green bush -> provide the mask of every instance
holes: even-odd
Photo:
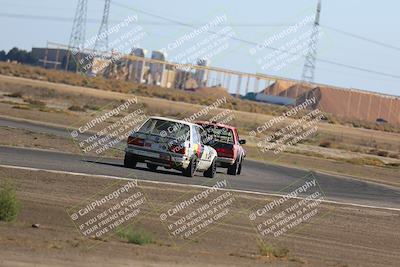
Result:
[[[270,244],[265,243],[263,240],[258,238],[256,241],[257,241],[258,248],[261,255],[264,256],[273,256],[277,258],[282,258],[287,256],[289,252],[290,251],[286,248],[278,248]]]
[[[120,238],[125,239],[130,243],[141,245],[150,244],[150,243],[154,243],[153,238],[153,236],[149,233],[142,230],[140,230],[129,228],[124,228],[126,229],[121,229],[117,231],[117,234]]]
[[[10,181],[6,181],[1,184],[0,191],[0,221],[11,221],[15,220],[20,210],[20,203],[18,199],[17,199],[15,187],[13,185]]]
[[[101,110],[101,107],[96,105],[87,104],[83,106],[83,109],[87,109],[97,111]]]

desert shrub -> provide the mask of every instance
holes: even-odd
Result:
[[[22,97],[22,93],[20,92],[13,92],[15,93],[6,94],[6,96],[16,98],[21,98]]]
[[[20,210],[20,203],[18,199],[17,200],[16,191],[14,185],[8,180],[5,181],[0,184],[0,221],[11,221],[15,220]]]
[[[96,105],[89,104],[85,104],[83,107],[83,109],[87,109],[97,111],[101,110],[101,107]]]
[[[388,157],[389,153],[390,152],[386,151],[379,150],[377,154],[379,156],[384,157]]]
[[[386,166],[393,167],[397,168],[400,167],[400,163],[396,162],[392,163],[387,163]]]
[[[150,244],[150,243],[154,243],[153,236],[149,233],[143,230],[134,229],[129,227],[124,229],[118,229],[117,234],[120,238],[125,239],[130,243],[141,245]]]
[[[385,166],[385,163],[380,160],[376,158],[366,157],[362,158],[357,158],[347,159],[346,161],[352,164],[363,165],[367,165],[380,167]]]
[[[373,149],[369,151],[369,154],[375,155],[383,157],[387,157],[389,156],[389,152],[387,151],[375,149]]]
[[[323,141],[318,145],[321,147],[330,148],[331,146],[331,142],[329,141]]]
[[[73,105],[69,107],[68,110],[73,111],[78,111],[83,112],[87,110],[84,108],[84,107],[76,105]]]
[[[15,105],[11,107],[15,109],[26,110],[31,110],[31,108],[29,106],[25,105]]]
[[[25,99],[24,100],[24,101],[35,107],[43,107],[47,105],[42,101],[29,98]]]
[[[257,243],[259,251],[262,256],[273,256],[277,258],[282,258],[287,256],[289,252],[290,251],[286,248],[279,248],[274,246],[270,244],[265,243],[263,240],[259,239],[257,239]]]

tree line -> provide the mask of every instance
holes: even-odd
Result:
[[[29,64],[35,65],[39,60],[35,57],[34,57],[31,51],[28,52],[28,51],[15,47],[11,49],[6,53],[4,50],[0,50],[0,61],[16,61],[20,63]]]

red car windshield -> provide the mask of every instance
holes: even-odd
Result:
[[[204,124],[201,126],[207,131],[208,135],[212,137],[213,138],[209,138],[215,142],[219,142],[231,144],[234,144],[234,135],[232,130],[230,129],[214,125],[210,125]]]

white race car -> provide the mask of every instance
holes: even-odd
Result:
[[[216,164],[217,152],[211,147],[204,144],[207,137],[206,133],[202,127],[193,123],[161,117],[150,117],[137,131],[133,131],[128,138],[125,152],[124,167],[135,168],[138,161],[147,163],[147,167],[152,170],[156,170],[158,166],[162,166],[168,169],[173,169],[180,170],[185,176],[192,177],[196,171],[202,171],[205,177],[214,178],[216,171]]]

